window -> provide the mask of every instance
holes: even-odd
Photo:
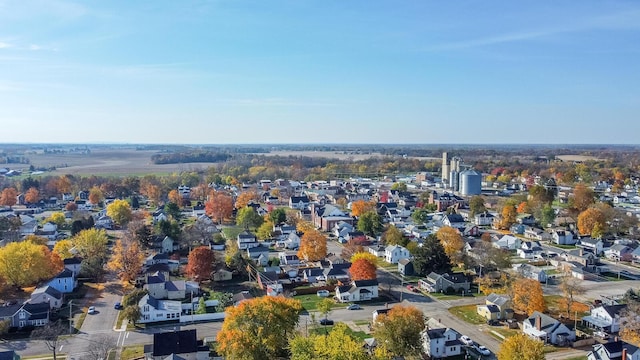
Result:
[[[19,318],[21,319],[25,319],[26,317],[26,315],[24,311],[21,311],[19,314]]]
[[[170,314],[166,314],[166,318],[169,319],[170,319]]]

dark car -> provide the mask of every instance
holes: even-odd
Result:
[[[320,322],[321,325],[334,325],[334,321],[330,319],[321,319]]]
[[[498,326],[500,325],[500,321],[496,320],[488,320],[487,323],[488,325],[493,326]]]
[[[119,310],[123,309],[122,308],[122,306],[120,302],[116,302],[114,306],[114,309]]]

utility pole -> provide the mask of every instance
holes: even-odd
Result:
[[[69,308],[69,333],[71,336],[72,332],[73,325],[72,308],[72,301],[74,300],[70,300],[68,304]]]

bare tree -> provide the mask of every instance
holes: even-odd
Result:
[[[116,342],[113,337],[106,334],[103,334],[96,337],[92,340],[92,344],[89,350],[87,355],[87,359],[92,360],[100,360],[107,359],[110,351],[116,347]]]
[[[57,356],[56,352],[60,341],[60,336],[66,333],[67,327],[59,322],[54,323],[49,323],[43,327],[39,327],[32,331],[31,338],[44,341],[45,344],[50,351],[52,351],[53,356],[53,360],[57,360]]]
[[[566,306],[567,316],[569,316],[575,301],[575,296],[581,295],[585,293],[585,289],[582,285],[582,280],[573,276],[571,271],[568,267],[564,271],[564,275],[559,286],[563,293],[564,297],[564,301]]]

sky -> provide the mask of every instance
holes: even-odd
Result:
[[[232,0],[128,1],[0,0],[0,143],[122,143],[247,144],[284,143],[451,144],[498,143],[519,144],[637,144],[640,127],[640,2],[634,0],[410,1],[342,0],[304,1]]]

